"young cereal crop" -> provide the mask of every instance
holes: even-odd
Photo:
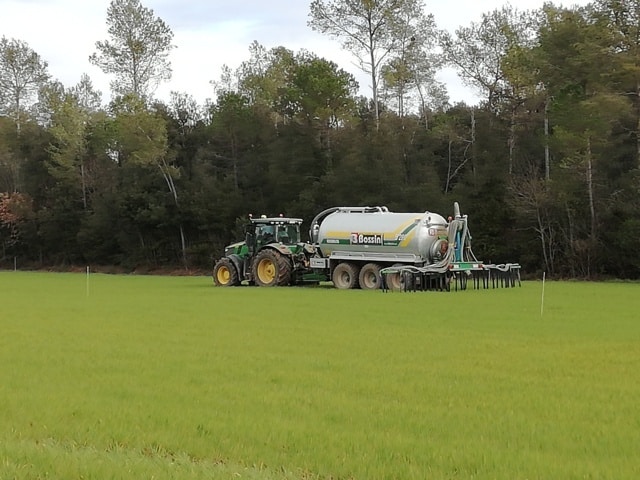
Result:
[[[541,282],[524,282],[522,288],[452,292],[390,293],[322,288],[214,288],[205,277],[158,277],[0,272],[0,363],[0,478],[313,479],[496,479],[631,479],[640,477],[640,416],[638,412],[640,357],[640,284],[546,282],[543,312]]]

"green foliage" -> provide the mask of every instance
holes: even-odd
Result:
[[[36,52],[32,50],[26,42],[16,39],[8,39],[3,35],[0,41],[0,115],[7,115],[13,119],[19,132],[22,124],[28,116],[24,114],[35,101],[38,89],[44,86],[49,78],[47,62],[42,59]]]
[[[21,42],[3,39],[3,48],[18,47],[23,54],[11,58],[24,73],[39,65],[41,74],[23,93],[31,105],[38,85],[39,103],[19,118],[0,116],[0,194],[30,197],[31,213],[19,226],[19,243],[4,226],[2,261],[26,266],[112,265],[121,268],[209,268],[227,243],[237,240],[236,220],[250,214],[285,214],[311,220],[320,210],[337,205],[385,205],[396,211],[435,211],[447,217],[458,200],[474,235],[474,251],[482,259],[520,261],[531,276],[543,271],[555,277],[639,277],[634,238],[640,213],[638,174],[640,163],[640,92],[636,12],[633,2],[598,1],[586,8],[566,8],[547,4],[538,11],[522,12],[509,6],[485,14],[479,23],[461,27],[454,38],[442,38],[446,55],[433,56],[435,25],[420,1],[311,2],[311,26],[321,32],[339,36],[354,53],[376,53],[362,64],[371,74],[385,74],[384,95],[372,99],[356,96],[356,80],[330,60],[306,51],[295,52],[281,46],[267,49],[255,40],[237,70],[225,66],[212,101],[200,106],[188,93],[173,92],[167,104],[151,99],[152,84],[165,79],[172,35],[168,27],[137,0],[112,1],[107,14],[110,40],[98,43],[93,59],[115,76],[121,89],[105,109],[86,74],[72,89],[57,83],[39,84],[46,79],[46,63]],[[487,100],[479,105],[449,105],[434,76],[444,57],[453,62],[464,81],[482,89]],[[147,77],[132,74],[145,64]],[[6,106],[9,81],[0,93]],[[377,28],[373,39],[359,34]]]
[[[335,63],[326,60],[313,57],[301,57],[297,59],[299,63],[294,69],[289,80],[290,87],[281,97],[283,111],[291,117],[300,119],[306,123],[317,123],[334,128],[340,125],[352,113],[354,106],[353,96],[357,89],[357,84],[352,75],[337,67]]]
[[[524,282],[523,288],[411,294],[335,290],[330,288],[213,288],[210,277],[154,277],[0,272],[0,287],[5,294],[0,322],[4,341],[0,356],[4,369],[0,392],[0,477],[20,478],[54,477],[223,478],[321,479],[338,478],[429,478],[633,478],[637,472],[635,450],[640,438],[634,419],[638,394],[638,284],[547,282],[541,316],[541,282]]]
[[[379,100],[383,74],[386,65],[387,78],[391,77],[390,71],[395,69],[395,74],[406,78],[410,76],[404,71],[417,67],[430,49],[430,37],[433,33],[433,17],[424,15],[424,3],[420,0],[389,0],[357,1],[313,0],[310,5],[310,15],[309,26],[315,30],[339,40],[342,46],[355,57],[360,68],[365,74],[370,74],[374,116],[377,126],[380,118],[381,106]],[[420,75],[416,75],[415,70],[411,76],[415,88],[419,82]],[[407,48],[413,37],[413,56],[407,55]],[[399,106],[399,114],[403,115],[403,109]],[[397,87],[397,81],[393,80],[391,84]],[[405,96],[403,91],[399,97]],[[427,71],[431,65],[426,65]]]
[[[463,75],[463,80],[483,93],[490,109],[498,110],[501,100],[515,97],[514,87],[520,82],[512,82],[515,78],[514,72],[510,67],[518,50],[526,49],[534,43],[535,33],[535,21],[530,12],[522,12],[508,4],[498,9],[483,14],[481,21],[456,30],[455,37],[445,32],[441,34],[440,43],[449,62],[457,67]]]
[[[153,10],[144,7],[139,0],[111,0],[107,12],[107,22],[110,39],[96,42],[97,51],[90,56],[89,60],[108,74],[113,74],[117,76],[111,83],[111,89],[115,95],[133,95],[146,99],[161,82],[171,78],[171,70],[168,56],[172,48],[173,33],[163,20],[155,16]]]
[[[143,101],[134,95],[130,95],[117,99],[112,106],[114,117],[114,125],[115,133],[113,153],[117,162],[121,165],[129,164],[154,165],[159,164],[166,154],[167,143],[165,122],[151,111],[147,109]]]

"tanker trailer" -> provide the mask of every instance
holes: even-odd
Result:
[[[412,213],[398,213],[389,211],[386,207],[334,207],[321,212],[311,223],[310,238],[316,249],[316,256],[311,258],[311,268],[325,272],[337,288],[342,289],[360,288],[365,289],[381,289],[381,270],[392,267],[398,269],[384,278],[391,289],[401,289],[403,276],[400,267],[423,267],[428,266],[446,268],[452,259],[453,252],[450,248],[450,233],[449,222],[439,214],[430,212]]]
[[[466,289],[470,278],[475,288],[512,287],[520,283],[520,265],[516,263],[495,265],[477,260],[471,248],[471,236],[468,229],[467,216],[460,213],[459,204],[454,202],[454,215],[446,220],[439,214],[427,211],[419,213],[401,213],[391,212],[385,207],[333,207],[318,214],[311,223],[310,238],[316,252],[310,259],[310,267],[320,274],[324,273],[340,289],[360,288],[364,289],[417,290],[449,290],[452,282],[456,289]]]

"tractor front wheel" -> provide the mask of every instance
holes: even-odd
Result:
[[[258,253],[254,260],[252,269],[253,279],[258,286],[284,286],[290,284],[291,280],[292,270],[291,264],[288,258],[275,250],[269,249],[265,249]]]
[[[238,273],[235,266],[231,260],[225,257],[216,262],[213,272],[213,281],[216,286],[236,286],[241,284]]]

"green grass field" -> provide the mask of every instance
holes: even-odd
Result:
[[[321,288],[213,288],[211,278],[90,275],[0,272],[0,479],[379,479],[640,479],[640,284],[547,282],[541,316],[541,282],[525,282],[521,288],[456,292],[389,293]]]

